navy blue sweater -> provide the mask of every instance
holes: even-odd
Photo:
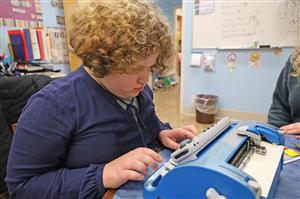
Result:
[[[296,122],[300,122],[300,77],[296,77],[289,75],[292,73],[293,69],[291,65],[290,58],[286,63],[286,64],[282,70],[278,79],[277,84],[273,96],[273,101],[269,111],[268,118],[269,123],[278,127]]]
[[[158,135],[161,130],[172,128],[169,124],[160,122],[156,115],[152,98],[152,91],[148,86],[138,95],[139,109],[138,120],[134,119],[131,114],[121,107],[115,96],[100,86],[82,67],[63,78],[50,83],[36,94],[32,96],[25,107],[17,125],[17,130],[13,140],[9,156],[6,181],[12,198],[39,198],[100,198],[105,191],[102,180],[102,172],[105,164],[134,149],[145,145],[152,148],[159,144]]]

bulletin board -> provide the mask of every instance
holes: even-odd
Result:
[[[240,1],[226,0],[219,1],[215,0],[194,0],[193,27],[193,48],[238,48],[265,47],[291,47],[297,45],[300,36],[298,34],[299,32],[300,0],[261,1],[249,0],[245,1],[241,0]]]
[[[36,0],[0,0],[0,26],[20,27],[41,28],[43,27],[43,19],[42,10],[41,6],[40,1]]]

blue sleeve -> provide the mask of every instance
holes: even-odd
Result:
[[[273,94],[273,99],[268,115],[268,123],[278,127],[289,124],[291,121],[291,109],[289,105],[288,98],[289,94],[288,87],[288,79],[289,75],[291,72],[291,67],[290,58],[286,63],[284,68],[282,70],[277,81],[276,87]]]
[[[170,124],[166,122],[164,123],[160,121],[160,130],[162,131],[163,130],[167,130],[172,129],[172,128]]]
[[[163,122],[159,120],[160,126],[160,131],[170,129],[172,129],[171,125],[169,123],[165,122]],[[153,102],[153,93],[150,87],[147,85],[145,88],[146,91],[150,97]]]
[[[30,100],[24,109],[17,125],[17,129],[13,139],[8,161],[6,180],[11,198],[41,199],[45,198],[100,198],[104,193],[104,189],[102,180],[103,164],[91,164],[85,167],[79,168],[64,168],[64,159],[68,150],[68,144],[72,138],[72,131],[76,126],[76,122],[74,122],[74,110],[68,108],[70,103],[61,101],[58,103],[54,94],[51,96],[38,93]]]

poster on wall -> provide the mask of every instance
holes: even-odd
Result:
[[[58,8],[63,9],[63,1],[61,0],[51,0],[51,5],[54,7]]]
[[[40,1],[32,0],[1,0],[0,3],[0,10],[1,8],[0,17],[0,25],[2,26],[21,27],[38,28],[42,28],[43,26],[42,8],[41,7]]]
[[[51,27],[47,28],[47,31],[49,35],[50,43],[51,59],[52,63],[57,63],[61,64],[70,62],[69,61],[68,56],[68,49],[66,37],[66,32],[64,28],[49,28]]]

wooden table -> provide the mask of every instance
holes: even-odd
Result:
[[[112,199],[117,191],[117,189],[108,189],[103,196],[102,199]]]
[[[11,125],[12,132],[15,133],[16,129],[16,123],[15,123]]]

